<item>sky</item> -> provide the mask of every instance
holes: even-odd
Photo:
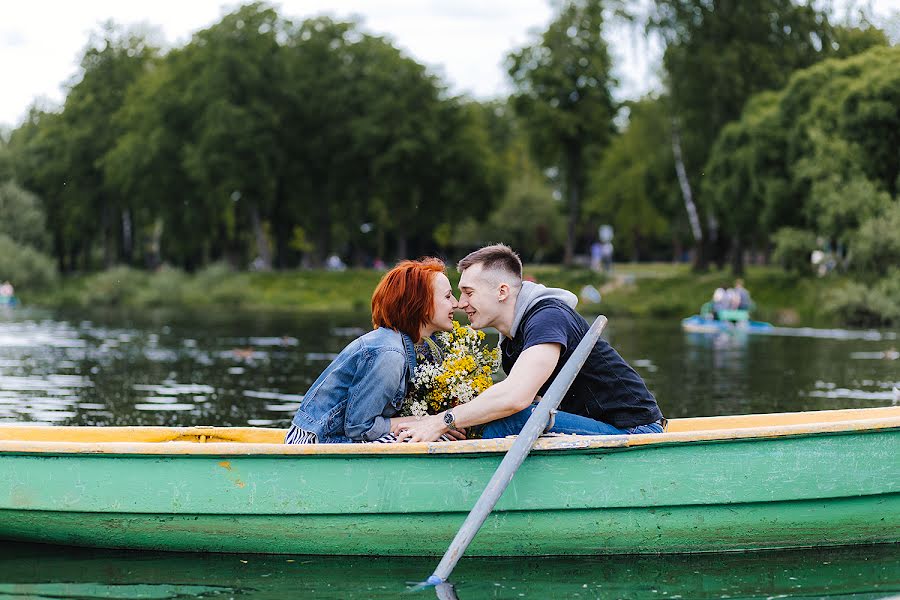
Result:
[[[480,100],[505,95],[511,90],[502,61],[510,51],[533,41],[552,19],[550,0],[285,0],[273,3],[283,17],[298,20],[325,13],[337,18],[361,17],[366,31],[387,36],[402,50],[440,76],[453,93],[465,93]],[[91,33],[109,18],[122,25],[144,24],[158,28],[164,43],[175,47],[188,42],[192,33],[211,25],[240,4],[218,0],[82,0],[0,0],[0,127],[18,126],[34,101],[44,108],[59,107],[65,95],[64,85],[78,75],[78,63]],[[617,27],[606,33],[619,85],[615,92],[616,99],[637,98],[659,87],[659,45],[641,35],[637,28]],[[848,6],[866,7],[871,15],[892,16],[895,30],[898,26],[900,0],[835,0],[845,11]]]
[[[552,11],[549,0],[285,0],[273,3],[283,17],[298,20],[322,14],[345,19],[355,15],[362,18],[365,31],[387,36],[402,50],[440,76],[453,93],[465,93],[475,98],[484,99],[508,94],[510,90],[502,60],[513,49],[529,43],[551,21]],[[211,25],[240,4],[218,0],[156,0],[149,2],[134,0],[32,0],[26,1],[0,0],[0,86],[0,126],[13,127],[19,125],[36,99],[41,107],[57,107],[65,97],[63,86],[78,74],[78,63],[90,34],[109,18],[122,25],[143,24],[159,27],[164,41],[174,47],[188,42],[192,33]],[[638,97],[659,84],[651,65],[658,63],[659,50],[636,31],[619,28],[611,34],[610,50],[617,66],[615,74],[620,81],[617,97]]]

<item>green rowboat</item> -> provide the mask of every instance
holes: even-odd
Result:
[[[280,443],[285,431],[259,428],[38,427],[0,426],[0,539],[83,546],[181,551],[345,555],[441,555],[511,444],[511,439],[411,444],[350,444],[287,446]],[[553,436],[540,439],[468,550],[470,556],[572,555],[699,552],[900,542],[900,407],[670,420],[666,434],[624,436]]]

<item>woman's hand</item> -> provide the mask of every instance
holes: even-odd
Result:
[[[442,435],[449,432],[441,415],[427,415],[416,420],[402,424],[397,435],[399,441],[422,442],[436,441]]]
[[[418,419],[418,417],[412,416],[406,417],[396,417],[390,419],[390,430],[394,435],[398,435],[405,425],[412,422],[416,422]]]

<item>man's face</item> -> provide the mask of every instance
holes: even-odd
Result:
[[[499,295],[499,284],[494,283],[491,278],[483,275],[483,265],[475,264],[462,272],[458,286],[460,290],[459,309],[465,311],[473,328],[482,329],[493,325],[499,313],[500,306]]]

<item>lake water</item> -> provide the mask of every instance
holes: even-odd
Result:
[[[183,316],[145,314],[138,320],[117,316],[72,319],[64,314],[12,311],[0,314],[0,423],[37,423],[55,425],[197,425],[286,427],[305,390],[341,347],[368,329],[368,314],[255,315],[211,314]],[[645,378],[667,417],[883,406],[897,404],[900,372],[896,331],[784,330],[773,336],[683,334],[677,322],[612,319],[604,335]],[[882,598],[900,592],[900,545],[873,547],[707,556],[496,559],[465,559],[454,574],[458,598],[667,598],[808,597]],[[220,556],[192,556],[69,549],[0,543],[0,598],[280,598],[284,597],[391,598],[402,592],[407,581],[418,581],[430,573],[436,561],[425,559]],[[433,589],[417,596],[434,597]]]

